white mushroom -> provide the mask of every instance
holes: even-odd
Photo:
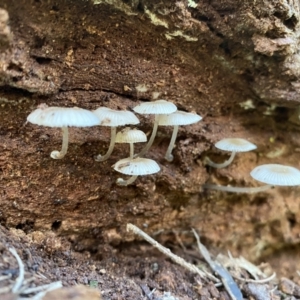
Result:
[[[114,110],[104,107],[100,107],[94,111],[94,114],[98,117],[100,126],[106,126],[111,127],[111,138],[109,148],[107,152],[104,156],[101,156],[100,154],[96,157],[96,161],[103,161],[107,160],[110,156],[113,150],[115,142],[116,134],[116,127],[118,126],[122,126],[130,124],[134,125],[139,123],[139,121],[137,117],[131,112],[127,111],[122,111]]]
[[[295,186],[300,185],[300,171],[293,167],[277,164],[266,164],[258,166],[251,171],[250,175],[256,180],[267,184],[271,186]]]
[[[68,127],[89,127],[94,126],[99,124],[99,120],[91,111],[76,107],[71,108],[59,107],[49,107],[45,104],[41,104],[38,108],[28,115],[27,120],[28,122],[39,125],[53,127],[62,127],[63,137],[62,147],[61,151],[52,151],[50,156],[54,159],[62,159],[66,155],[68,147]]]
[[[252,193],[264,191],[269,189],[275,186],[295,186],[300,185],[300,171],[293,167],[277,164],[264,164],[266,165],[261,165],[253,169],[250,174],[255,180],[265,183],[265,185],[258,187],[240,187],[222,186],[210,184],[207,184],[202,187],[205,189],[210,189],[223,191],[237,193]]]
[[[176,138],[177,136],[179,125],[189,125],[198,122],[202,119],[202,117],[194,113],[189,113],[182,111],[177,110],[174,113],[165,115],[160,115],[158,123],[158,125],[169,126],[174,126],[174,127],[170,143],[166,152],[165,157],[166,160],[171,162],[173,160],[173,156],[171,153],[174,147]]]
[[[127,180],[120,178],[116,181],[118,185],[126,186],[134,182],[139,175],[147,175],[156,173],[160,171],[160,168],[158,164],[153,160],[145,158],[139,158],[139,157],[134,159],[126,158],[119,161],[114,165],[112,167],[117,171],[123,174],[129,175],[133,175]]]
[[[134,111],[140,114],[154,114],[155,116],[154,126],[152,132],[151,136],[147,144],[137,156],[141,157],[142,156],[147,152],[153,143],[157,130],[158,126],[159,116],[162,115],[166,114],[170,114],[176,111],[177,107],[172,103],[165,100],[156,100],[158,101],[149,102],[145,102],[133,108]]]
[[[223,168],[229,165],[233,160],[237,152],[247,152],[253,150],[257,148],[253,143],[251,143],[244,139],[240,138],[226,138],[219,141],[215,144],[215,147],[221,150],[228,151],[232,152],[230,158],[226,161],[223,163],[218,164],[213,162],[207,157],[205,157],[204,162],[206,164],[215,168]]]
[[[136,129],[132,129],[128,127],[124,129],[117,133],[115,142],[118,143],[129,143],[130,145],[130,158],[134,159],[133,158],[134,152],[134,143],[142,142],[146,142],[147,141],[147,137],[145,133],[143,131]]]

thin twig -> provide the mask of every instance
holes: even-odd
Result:
[[[3,281],[11,278],[13,276],[10,274],[8,275],[0,276],[0,281]]]
[[[58,282],[54,282],[48,285],[48,288],[44,291],[39,292],[39,293],[32,297],[31,300],[39,300],[43,298],[46,294],[47,293],[53,290],[58,289],[62,287],[62,284],[59,280]]]
[[[19,275],[12,289],[12,292],[16,294],[22,285],[24,278],[24,265],[16,250],[13,248],[11,248],[7,249],[11,252],[16,259],[18,263],[19,269]]]
[[[233,279],[231,275],[227,270],[227,269],[217,262],[213,261],[210,256],[209,252],[205,246],[200,242],[200,240],[199,236],[196,231],[192,228],[192,230],[197,241],[197,246],[198,244],[199,251],[210,267],[214,272],[220,276],[222,282],[225,288],[232,300],[242,300],[243,296],[241,291],[236,283]]]
[[[140,286],[148,300],[152,300],[153,299],[152,294],[152,293],[148,287],[147,285],[141,284]]]
[[[47,290],[46,291],[50,288],[55,287],[57,286],[62,287],[62,285],[61,281],[57,281],[59,282],[55,282],[48,284],[47,284],[40,286],[29,288],[28,288],[21,292],[22,295],[30,294],[32,293],[39,292],[43,290]]]
[[[276,273],[274,272],[272,275],[267,278],[255,280],[256,279],[247,279],[241,278],[237,276],[235,276],[233,275],[234,278],[243,282],[248,282],[255,283],[259,284],[266,283],[272,280],[276,277]]]
[[[36,273],[36,275],[44,279],[47,279],[48,281],[48,278],[42,274],[40,273]]]
[[[24,292],[22,291],[27,289],[27,285],[32,282],[36,279],[35,276],[33,276],[29,278],[23,280],[22,287],[21,289],[20,287],[19,294],[23,293]]]
[[[255,280],[259,280],[259,276],[265,278],[267,278],[267,275],[262,272],[259,267],[256,266],[241,256],[238,258],[234,258],[230,252],[229,250],[228,252],[229,260],[227,264],[225,265],[229,265],[232,266],[236,269],[240,269],[241,268],[247,271],[250,275],[254,277]],[[218,261],[218,256],[217,259]]]
[[[185,253],[186,251],[187,250],[178,234],[178,232],[174,230],[171,231],[174,233],[176,240],[179,244]]]
[[[215,277],[209,273],[207,274],[202,271],[197,267],[196,266],[185,261],[185,260],[178,256],[174,254],[167,248],[163,246],[156,241],[136,226],[132,224],[128,223],[127,226],[127,231],[131,231],[136,234],[140,236],[161,252],[166,255],[172,260],[176,263],[182,266],[192,272],[198,274],[201,278],[206,279],[206,277],[210,277],[213,281],[218,282],[219,280]]]

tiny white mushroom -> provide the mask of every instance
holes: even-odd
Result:
[[[111,138],[109,148],[106,154],[103,156],[99,154],[96,158],[96,161],[103,161],[107,160],[110,156],[113,150],[115,142],[116,136],[116,130],[117,126],[122,126],[130,124],[134,125],[139,123],[138,119],[132,112],[128,111],[123,111],[113,110],[109,108],[104,107],[100,107],[94,111],[94,114],[98,117],[100,126],[106,126],[111,127]]]
[[[250,175],[256,180],[265,183],[265,185],[257,187],[240,187],[222,186],[210,184],[206,184],[202,187],[205,189],[210,189],[223,191],[237,193],[252,193],[261,192],[269,189],[275,186],[295,186],[300,185],[300,171],[293,167],[277,164],[266,164],[258,166],[251,171]]]
[[[176,111],[177,109],[176,105],[172,103],[165,100],[155,100],[157,101],[149,102],[145,102],[133,108],[134,111],[140,114],[154,114],[155,116],[154,126],[152,132],[151,136],[147,144],[137,156],[143,156],[149,149],[153,143],[157,130],[158,126],[159,116],[162,115],[166,114],[170,114]]]
[[[247,152],[253,150],[257,148],[257,146],[250,142],[244,139],[240,138],[226,138],[219,141],[215,144],[215,147],[219,149],[224,151],[228,151],[232,152],[230,158],[223,163],[218,164],[213,162],[207,157],[205,157],[204,163],[215,168],[223,168],[229,165],[233,160],[237,152]]]
[[[133,158],[134,152],[134,143],[142,142],[146,142],[147,141],[147,137],[145,133],[143,131],[136,129],[132,129],[128,127],[124,129],[117,133],[116,138],[116,143],[129,143],[130,145],[130,158]]]
[[[175,113],[164,115],[160,115],[158,123],[158,125],[163,126],[174,126],[174,127],[170,143],[168,147],[167,151],[165,155],[165,159],[170,162],[173,160],[173,156],[171,153],[174,147],[176,138],[177,137],[178,129],[180,125],[189,125],[198,122],[202,119],[202,117],[194,113],[190,113],[178,110],[174,112]]]
[[[52,151],[50,156],[54,159],[62,159],[66,155],[68,147],[68,127],[88,127],[95,126],[99,124],[99,120],[91,111],[84,109],[76,107],[71,108],[61,107],[49,107],[45,104],[41,104],[38,108],[28,115],[27,121],[34,124],[39,125],[51,127],[58,127],[62,128],[63,136],[62,148],[61,151]]]
[[[116,181],[118,185],[126,186],[130,184],[136,180],[137,176],[142,175],[148,175],[156,173],[160,171],[160,168],[158,164],[153,160],[145,158],[139,158],[139,157],[134,159],[128,158],[123,159],[119,161],[114,165],[112,167],[117,171],[123,174],[129,175],[133,175],[127,180],[120,178]]]

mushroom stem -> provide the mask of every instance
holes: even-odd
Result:
[[[144,155],[150,148],[152,145],[156,135],[158,126],[159,115],[155,115],[154,127],[153,128],[151,136],[148,142],[144,148],[142,149],[140,153],[136,155],[136,157],[140,157]]]
[[[208,189],[222,191],[234,193],[252,193],[263,192],[273,187],[270,185],[266,185],[258,187],[241,187],[223,186],[211,184],[205,184],[204,186],[203,184],[203,189]]]
[[[131,176],[128,180],[121,179],[123,178],[118,178],[116,183],[118,184],[116,185],[125,186],[126,186],[134,182],[138,176],[137,175],[133,175],[135,176]]]
[[[233,151],[230,156],[229,159],[224,162],[219,164],[215,163],[208,158],[209,157],[205,157],[204,162],[205,165],[208,165],[215,168],[223,168],[229,165],[233,160],[237,152]]]
[[[167,151],[165,155],[165,159],[170,162],[172,162],[174,157],[173,156],[171,153],[175,145],[175,141],[178,133],[179,126],[177,125],[175,125],[173,131],[169,146],[168,147]]]
[[[130,145],[130,158],[133,159],[134,153],[134,143],[129,143]]]
[[[50,155],[52,159],[62,159],[66,155],[68,148],[68,127],[62,127],[62,131],[63,135],[62,140],[62,148],[60,152],[56,150],[52,151]]]
[[[106,160],[110,157],[112,152],[114,148],[116,136],[116,127],[111,127],[111,138],[109,148],[107,152],[104,156],[100,156],[102,155],[100,153],[95,159],[96,161],[101,162],[105,161]]]

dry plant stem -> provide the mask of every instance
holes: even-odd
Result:
[[[36,279],[36,277],[34,276],[31,277],[23,280],[22,288],[19,290],[19,294],[22,294],[24,290],[25,290],[29,287],[26,286],[28,285]]]
[[[38,294],[31,298],[31,300],[42,300],[47,293],[51,291],[62,287],[62,283],[59,281],[57,282],[51,283],[48,288],[44,291],[39,292]]]
[[[185,260],[178,256],[174,254],[167,248],[163,246],[156,241],[139,228],[132,224],[128,223],[127,226],[127,231],[131,231],[144,239],[161,252],[167,256],[171,259],[176,263],[182,266],[193,273],[194,273],[198,274],[201,278],[206,279],[206,277],[209,277],[216,282],[220,281],[219,280],[211,274],[207,274],[202,271],[197,267],[185,261]]]
[[[197,233],[193,228],[192,230],[197,241],[197,243],[199,251],[205,260],[213,271],[220,276],[222,282],[226,290],[230,296],[232,300],[243,300],[243,296],[238,286],[234,280],[233,279],[230,273],[220,264],[219,263],[212,260],[208,251],[206,248],[200,241],[199,235]]]
[[[234,258],[231,253],[232,252],[228,251],[228,256],[230,260],[228,264],[228,265],[233,267],[236,269],[237,269],[241,268],[247,271],[255,280],[259,280],[259,276],[266,278],[266,275],[256,266],[248,261],[243,257],[241,256],[238,258]]]
[[[173,131],[170,143],[168,147],[167,151],[165,155],[165,159],[170,162],[172,162],[174,157],[173,156],[171,153],[175,145],[176,138],[178,133],[179,126],[177,125],[175,125]]]
[[[134,182],[138,176],[137,175],[133,175],[135,176],[131,176],[128,180],[121,179],[123,178],[118,178],[116,183],[118,184],[116,185],[125,186],[126,186]]]
[[[56,281],[58,282],[53,282],[49,284],[47,284],[40,286],[29,288],[28,288],[21,292],[22,295],[30,294],[42,291],[46,291],[47,292],[54,289],[61,288],[62,286],[62,285],[61,281]]]
[[[45,279],[49,279],[47,277],[42,274],[37,272],[36,275],[37,273],[38,277]]]
[[[8,275],[0,276],[0,281],[6,280],[11,278],[13,276],[10,274]]]
[[[270,185],[266,185],[258,187],[236,187],[226,186],[222,186],[211,184],[205,184],[204,186],[203,184],[203,189],[207,189],[214,190],[229,192],[234,193],[252,193],[263,192],[273,187]]]
[[[116,135],[117,128],[115,127],[111,127],[111,138],[109,148],[107,152],[104,156],[98,155],[95,160],[99,162],[102,162],[108,159],[111,155],[113,151],[115,143]]]
[[[234,278],[240,281],[244,282],[248,282],[260,284],[266,283],[272,280],[276,277],[276,275],[275,271],[272,275],[267,278],[261,279],[254,279],[256,280],[251,279],[247,279],[238,277],[239,276],[234,276]]]
[[[12,286],[12,291],[13,293],[17,293],[21,287],[24,279],[24,265],[17,252],[14,248],[9,248],[8,250],[11,252],[16,259],[18,263],[19,269],[19,275],[13,287]]]
[[[66,155],[68,148],[68,127],[62,127],[62,131],[63,135],[62,139],[62,148],[60,152],[56,150],[51,152],[51,154],[50,156],[54,159],[62,159]]]
[[[230,158],[224,162],[220,164],[215,163],[212,161],[207,157],[205,157],[205,163],[210,166],[216,168],[223,168],[229,165],[233,160],[236,154],[236,152],[232,152]]]
[[[140,157],[141,157],[145,155],[152,145],[153,143],[157,132],[158,126],[159,115],[155,115],[154,127],[153,128],[151,136],[148,142],[144,148],[142,149],[140,153],[135,156]]]

